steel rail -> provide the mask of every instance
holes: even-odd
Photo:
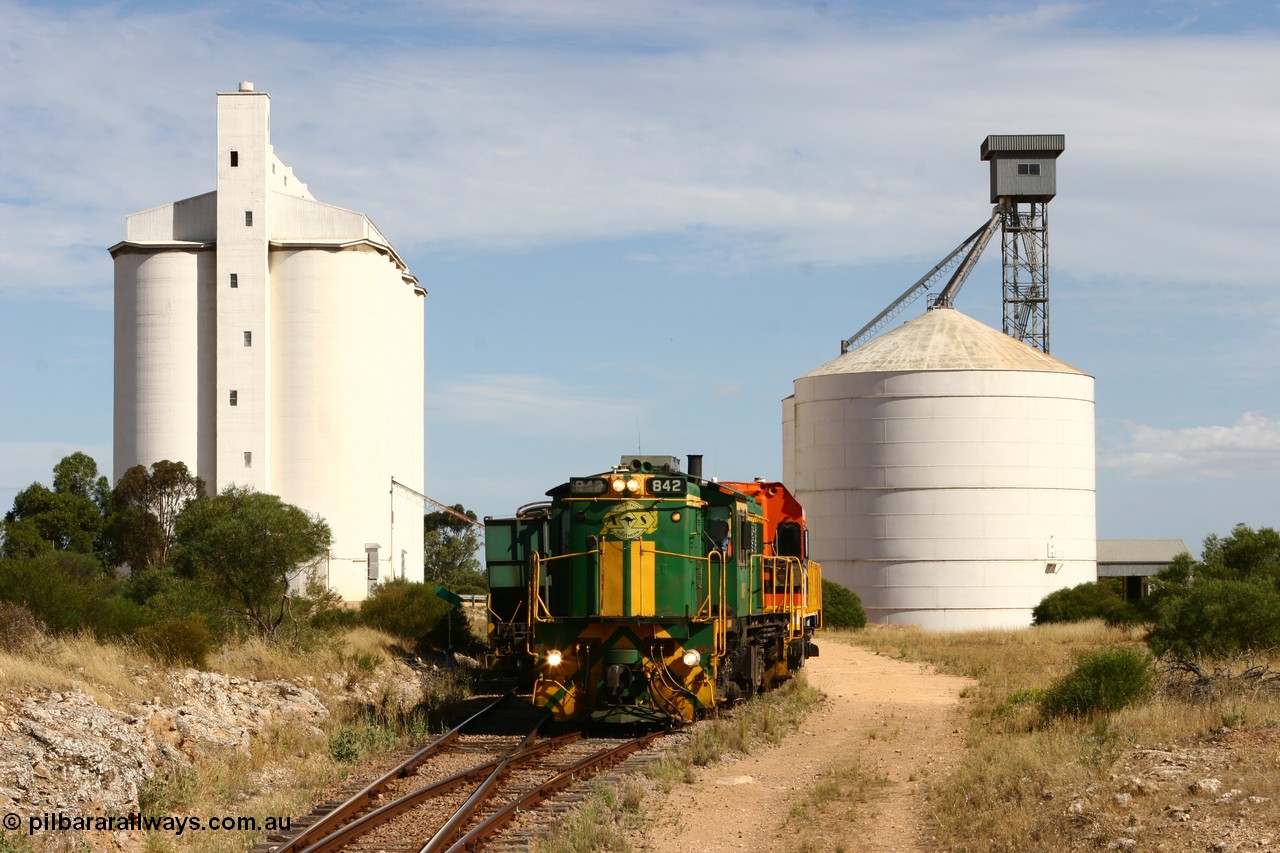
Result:
[[[502,696],[465,720],[457,726],[400,763],[382,776],[367,785],[331,811],[296,835],[274,848],[273,853],[294,853],[310,846],[317,840],[329,834],[339,825],[367,807],[368,802],[378,796],[379,792],[394,780],[410,775],[425,761],[442,750],[458,737],[462,729],[513,696],[514,691]]]
[[[442,827],[420,848],[419,853],[434,853],[452,840],[486,800],[501,778],[505,776],[514,758],[515,754],[529,747],[547,717],[544,717],[522,741],[518,749],[506,758],[500,761],[485,781],[481,783],[468,799]]]
[[[448,793],[468,783],[486,778],[504,761],[512,762],[514,767],[526,763],[555,749],[583,739],[582,733],[574,733],[557,738],[548,740],[513,753],[505,758],[496,759],[457,773],[400,797],[368,813],[320,838],[301,853],[327,853],[340,849],[350,842],[428,800]]]
[[[631,754],[646,746],[666,732],[656,731],[586,757],[546,782],[504,805],[448,847],[446,853],[458,853],[474,849],[494,835],[517,814],[534,806],[582,779],[587,778],[618,763]]]

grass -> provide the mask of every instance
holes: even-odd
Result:
[[[8,694],[31,690],[78,691],[90,696],[101,705],[119,710],[131,703],[170,695],[171,691],[163,676],[165,670],[148,654],[130,645],[100,644],[88,633],[56,637],[34,633],[21,649],[0,651],[0,690]]]
[[[1118,651],[1146,652],[1139,631],[1079,622],[1071,625],[1048,625],[1020,631],[932,632],[906,627],[879,627],[856,633],[829,632],[829,637],[906,660],[930,662],[942,671],[975,678],[979,685],[967,694],[971,701],[965,753],[955,772],[931,785],[927,794],[940,849],[965,853],[1046,853],[1106,846],[1099,827],[1121,826],[1128,817],[1123,807],[1105,797],[1097,799],[1087,820],[1067,809],[1068,801],[1090,791],[1112,791],[1127,772],[1137,747],[1162,745],[1174,750],[1199,748],[1224,725],[1264,732],[1280,724],[1280,694],[1244,688],[1221,687],[1215,694],[1189,702],[1185,690],[1174,690],[1167,678],[1142,700],[1110,713],[1057,717],[1043,713],[1045,693],[1075,668],[1081,656]],[[1280,793],[1273,748],[1254,751],[1235,749],[1229,784],[1266,799],[1273,810]],[[1169,796],[1186,796],[1180,788]]]
[[[883,773],[869,771],[856,762],[849,765],[830,769],[820,773],[807,793],[792,806],[784,824],[798,853],[814,853],[832,848],[836,853],[842,853],[845,849],[840,842],[832,842],[828,829],[856,821],[862,816],[860,807],[889,781]]]
[[[608,850],[629,853],[633,848],[628,837],[640,833],[645,823],[642,808],[645,789],[634,779],[626,778],[617,785],[603,783],[590,785],[587,798],[558,821],[554,835],[537,840],[532,848],[538,853],[580,853],[584,851]]]
[[[535,848],[538,853],[584,853],[603,850],[631,851],[629,837],[640,835],[653,816],[645,813],[645,792],[649,787],[666,794],[677,784],[694,782],[693,768],[714,763],[729,755],[747,755],[764,746],[775,745],[797,728],[808,712],[822,701],[822,694],[800,673],[779,688],[692,727],[683,744],[644,768],[644,780],[624,778],[619,785],[601,785],[592,790],[592,794],[557,823],[555,837],[540,839]]]
[[[343,631],[299,650],[254,639],[225,645],[209,656],[209,670],[249,679],[268,680],[284,679],[316,691],[330,712],[320,728],[295,720],[277,720],[252,736],[251,750],[211,750],[192,758],[191,766],[153,777],[140,794],[140,809],[146,815],[210,817],[231,815],[252,816],[260,820],[301,815],[349,775],[354,761],[387,754],[422,739],[448,705],[468,696],[468,683],[451,673],[441,672],[422,690],[405,691],[403,678],[393,671],[393,637],[365,628]],[[165,667],[142,650],[127,644],[99,644],[90,636],[51,636],[34,632],[20,644],[8,644],[0,653],[0,689],[6,694],[77,690],[92,696],[99,704],[127,713],[130,705],[157,697],[169,703],[176,698]],[[256,833],[242,831],[151,833],[142,845],[146,853],[244,851],[259,839]],[[0,836],[0,853],[40,853],[90,849],[88,839],[50,832],[31,838],[9,832]]]

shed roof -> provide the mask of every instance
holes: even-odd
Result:
[[[1122,563],[1126,564],[1149,563],[1170,564],[1180,553],[1191,553],[1183,539],[1128,539],[1106,540],[1100,539],[1097,543],[1097,563]]]

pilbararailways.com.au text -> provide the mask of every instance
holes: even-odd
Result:
[[[70,815],[58,812],[23,816],[11,813],[3,817],[3,829],[17,831],[25,824],[28,836],[43,832],[100,831],[145,831],[162,832],[180,836],[185,832],[216,831],[287,832],[291,830],[291,817],[216,816],[212,817],[143,815],[136,813],[96,816]]]

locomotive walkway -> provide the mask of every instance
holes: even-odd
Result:
[[[700,769],[692,785],[676,784],[669,795],[648,807],[656,818],[641,849],[649,853],[686,853],[691,850],[726,851],[787,849],[795,830],[782,826],[794,805],[808,800],[816,780],[825,771],[859,765],[867,775],[884,780],[872,788],[869,802],[858,806],[850,818],[832,826],[824,838],[835,849],[857,850],[863,853],[921,853],[935,849],[928,836],[923,787],[930,780],[949,772],[962,750],[960,693],[972,680],[939,674],[924,665],[893,660],[828,638],[819,640],[821,656],[805,665],[810,682],[828,695],[828,702],[779,745],[733,763]]]

